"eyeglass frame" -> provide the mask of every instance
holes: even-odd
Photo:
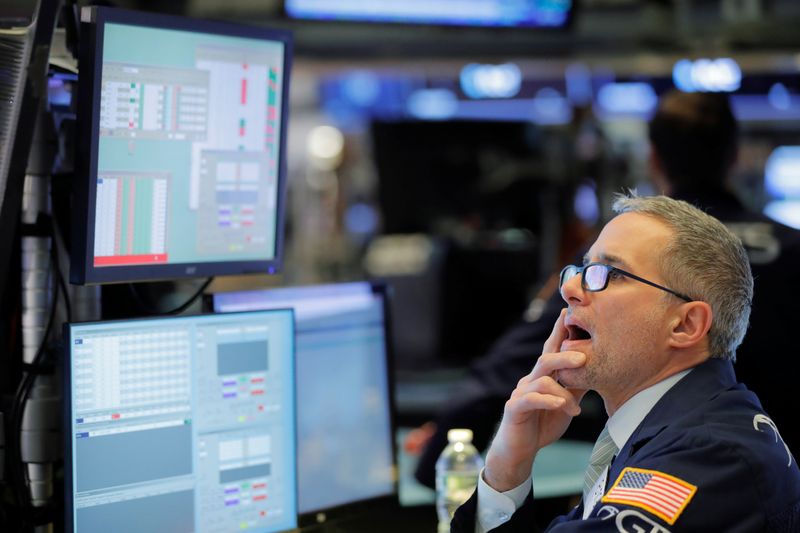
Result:
[[[599,292],[605,290],[608,286],[611,272],[617,272],[622,275],[640,282],[662,290],[690,303],[696,301],[686,295],[658,284],[636,275],[614,266],[599,262],[591,262],[582,266],[572,265],[566,265],[561,271],[559,277],[559,291],[561,291],[564,283],[569,280],[564,280],[564,275],[568,268],[576,268],[575,274],[568,279],[571,279],[579,274],[581,277],[581,288],[588,292]],[[590,289],[587,285],[584,273],[586,269],[595,266],[600,266],[605,267],[606,271],[605,281],[602,287],[597,289]]]

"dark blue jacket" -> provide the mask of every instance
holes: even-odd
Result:
[[[764,415],[758,397],[737,381],[731,363],[723,360],[711,359],[697,367],[665,394],[637,428],[610,466],[606,493],[627,467],[645,469],[671,476],[698,488],[672,525],[643,507],[600,501],[586,520],[581,520],[583,509],[581,504],[567,515],[556,518],[547,528],[548,532],[640,531],[655,532],[800,532],[800,471],[795,460]],[[534,504],[530,496],[507,524],[493,530],[499,532],[534,532]],[[473,532],[477,500],[474,496],[456,512],[451,532]]]

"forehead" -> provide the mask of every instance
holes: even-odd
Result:
[[[636,270],[641,273],[656,271],[660,251],[671,241],[674,232],[671,228],[656,218],[636,213],[624,213],[612,219],[603,229],[587,255],[588,260],[607,262],[623,268],[627,267]]]

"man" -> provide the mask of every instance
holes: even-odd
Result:
[[[501,424],[489,450],[476,494],[455,513],[452,531],[531,531],[534,507],[531,494],[531,468],[538,450],[561,438],[573,417],[580,413],[579,402],[588,389],[595,390],[603,400],[609,419],[593,453],[581,505],[553,521],[547,531],[797,531],[800,526],[800,470],[771,420],[764,413],[756,396],[736,381],[731,361],[747,330],[753,282],[746,253],[739,240],[717,220],[686,203],[664,197],[620,197],[613,206],[618,215],[607,224],[585,257],[584,267],[566,267],[561,273],[560,292],[568,307],[562,311],[532,372],[521,379],[506,404]]]
[[[781,427],[781,436],[796,454],[800,449],[800,424],[794,423],[797,414],[789,392],[795,387],[795,375],[775,369],[787,367],[795,349],[793,337],[785,334],[800,320],[800,311],[793,300],[784,295],[800,293],[800,276],[795,275],[800,261],[800,232],[748,211],[730,190],[729,182],[738,154],[738,125],[725,95],[672,91],[661,97],[658,109],[648,127],[651,146],[650,174],[661,194],[691,202],[722,221],[741,238],[749,256],[755,282],[755,291],[749,332],[739,349],[735,367],[738,378],[758,394],[768,415]],[[548,302],[539,320],[531,323],[520,322],[498,341],[488,354],[473,365],[466,380],[427,432],[418,432],[417,446],[422,452],[415,475],[423,483],[433,485],[433,464],[446,443],[446,431],[452,427],[468,427],[474,429],[476,446],[487,446],[505,401],[520,375],[529,370],[560,310],[560,299],[556,293]],[[596,416],[586,410],[571,426],[569,436],[579,439],[598,432]],[[596,403],[589,403],[587,407],[594,409]]]

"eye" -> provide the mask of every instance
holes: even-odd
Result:
[[[610,280],[616,280],[622,278],[623,276],[618,270],[614,269],[609,269],[608,276]]]

